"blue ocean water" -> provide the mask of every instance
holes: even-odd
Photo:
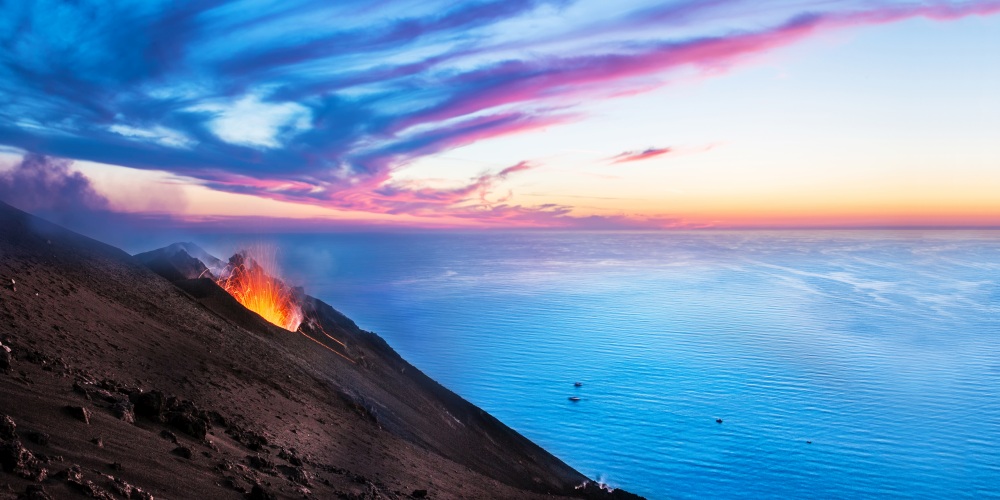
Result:
[[[286,235],[279,238],[285,275],[354,319],[363,328],[377,332],[414,365],[588,475],[652,498],[1000,498],[1000,232],[759,231],[755,232],[547,232]]]

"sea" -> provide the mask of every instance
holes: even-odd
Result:
[[[285,277],[383,337],[410,363],[593,479],[651,498],[1000,498],[1000,231],[870,231],[444,232],[273,235]]]

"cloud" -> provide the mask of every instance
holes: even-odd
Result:
[[[462,201],[483,191],[476,183],[440,192],[398,183],[393,176],[417,159],[478,142],[582,119],[578,103],[649,90],[669,83],[680,73],[718,74],[770,51],[825,31],[922,17],[941,21],[1000,12],[1000,0],[971,2],[940,0],[871,2],[810,0],[770,3],[766,9],[744,0],[653,2],[616,15],[581,21],[562,13],[588,3],[565,0],[483,0],[463,3],[386,1],[373,8],[365,2],[279,1],[256,0],[175,2],[160,0],[119,5],[98,0],[40,0],[5,5],[0,35],[0,144],[53,156],[169,172],[194,179],[214,189],[341,209],[507,217],[531,210],[555,217],[569,215],[563,208],[498,208],[496,197],[488,213],[467,214]],[[488,182],[490,190],[499,188],[503,174]],[[638,153],[634,160],[652,157],[657,150]]]
[[[205,105],[195,109],[210,111],[216,116],[208,125],[215,135],[227,143],[270,148],[280,147],[282,135],[293,135],[307,129],[311,113],[303,106],[293,103],[274,104],[262,102],[255,96],[248,96],[226,106]]]
[[[20,209],[35,213],[68,215],[81,212],[99,212],[108,211],[109,201],[94,189],[89,179],[81,173],[69,170],[73,161],[48,157],[36,154],[27,154],[11,168],[0,171],[0,199]]]
[[[72,169],[73,161],[27,152],[19,162],[0,168],[0,200],[19,209],[86,235],[118,246],[130,248],[142,248],[135,245],[149,244],[150,228],[168,228],[180,224],[180,219],[170,214],[147,214],[120,212],[112,202],[96,189],[91,179],[81,172]],[[144,194],[141,203],[150,208],[176,208],[185,202],[184,196],[168,187],[158,186],[157,192]],[[182,233],[175,231],[170,234],[177,238]],[[137,197],[140,193],[125,193]]]
[[[667,147],[665,148],[651,148],[641,151],[627,151],[619,154],[611,158],[611,162],[617,164],[644,160],[661,156],[673,152],[672,148]]]
[[[521,162],[506,168],[502,170],[497,175],[498,178],[506,179],[508,175],[515,173],[529,170],[535,167],[534,165],[526,161],[521,161]]]
[[[527,161],[523,161],[494,173],[484,173],[459,186],[444,188],[429,187],[417,182],[387,182],[372,190],[346,191],[338,204],[352,209],[375,213],[394,214],[408,214],[420,216],[448,215],[461,218],[495,218],[499,213],[497,206],[506,207],[503,203],[508,196],[495,200],[488,199],[493,189],[513,174],[529,170],[536,167]]]

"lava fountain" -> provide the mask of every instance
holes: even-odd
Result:
[[[269,322],[292,332],[297,331],[303,319],[302,309],[296,300],[292,289],[276,278],[278,269],[275,249],[269,246],[259,245],[239,252],[232,256],[216,282],[246,308],[256,313]]]

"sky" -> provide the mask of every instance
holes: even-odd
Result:
[[[0,200],[63,221],[116,219],[147,227],[187,226],[266,229],[487,228],[662,229],[784,227],[1000,227],[1000,18],[1000,0],[775,0],[649,0],[314,1],[54,1],[0,0]]]

